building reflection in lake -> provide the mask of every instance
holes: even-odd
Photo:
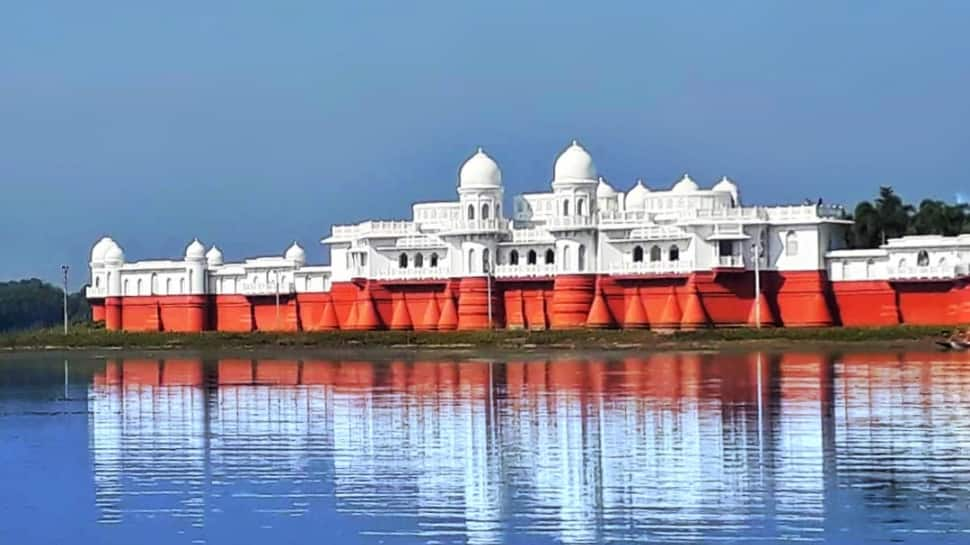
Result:
[[[255,524],[272,525],[274,517],[365,516],[356,533],[391,541],[419,536],[424,540],[499,543],[511,532],[543,536],[571,543],[642,539],[685,542],[759,535],[774,539],[820,539],[825,533],[843,531],[832,510],[846,501],[887,502],[892,495],[879,495],[885,480],[915,487],[930,477],[970,470],[967,460],[933,462],[941,450],[970,447],[970,379],[962,362],[926,355],[824,357],[816,354],[746,355],[659,354],[610,360],[506,361],[502,362],[257,360],[110,360],[95,377],[90,390],[91,435],[98,503],[104,523],[124,522],[126,517],[185,518],[202,528],[226,512],[249,512]],[[902,467],[890,478],[885,472],[886,455],[904,450],[930,467]],[[927,430],[929,439],[913,435],[913,429]]]

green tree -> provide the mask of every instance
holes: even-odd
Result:
[[[63,289],[37,279],[30,279],[10,282],[0,282],[0,331],[48,327],[61,323],[63,316]],[[68,300],[69,319],[74,322],[90,320],[90,309],[82,291],[69,295]]]
[[[853,215],[854,223],[851,230],[853,246],[860,248],[875,248],[890,238],[895,238],[903,236],[908,232],[913,211],[913,207],[905,203],[893,190],[891,186],[881,186],[877,197],[874,202],[864,201],[857,205]]]
[[[963,232],[968,225],[967,216],[967,204],[950,205],[942,201],[929,199],[923,199],[912,218],[911,233],[920,235],[931,234],[937,234],[949,236],[954,236]]]

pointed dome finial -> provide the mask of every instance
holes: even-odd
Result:
[[[484,150],[482,146],[478,146],[477,149],[477,153],[482,154],[484,154]]]
[[[572,139],[571,145],[574,146],[579,147],[580,144],[579,143],[577,139]]]

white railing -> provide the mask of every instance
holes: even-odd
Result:
[[[439,267],[403,268],[393,267],[381,269],[374,274],[373,278],[380,280],[412,280],[443,279],[451,277],[451,272],[448,267],[438,266]]]
[[[575,228],[584,228],[594,226],[596,222],[594,217],[576,215],[578,216],[562,216],[552,217],[545,219],[545,226],[550,229],[559,229],[564,228],[568,229]]]
[[[758,207],[740,207],[738,208],[695,209],[690,211],[693,217],[699,219],[707,219],[716,220],[720,219],[739,220],[751,220],[764,219],[764,212]]]
[[[545,229],[515,229],[511,231],[513,242],[534,243],[551,243],[555,242],[555,237]]]
[[[555,264],[540,264],[530,265],[521,263],[517,265],[495,265],[494,277],[542,277],[555,275],[557,271]]]
[[[744,268],[745,266],[743,256],[739,255],[722,255],[718,257],[717,262],[719,267],[730,268]]]
[[[604,225],[628,224],[633,223],[643,223],[647,221],[652,221],[652,216],[644,211],[604,211],[599,213],[599,223]]]
[[[435,237],[421,236],[415,237],[408,237],[397,239],[395,246],[398,248],[407,248],[412,249],[427,248],[440,247],[444,244],[440,240]]]
[[[633,229],[630,233],[629,240],[672,240],[689,238],[689,234],[683,229],[676,227],[660,225],[644,227]]]
[[[766,207],[767,219],[774,221],[797,220],[808,220],[824,218],[844,218],[844,209],[838,206],[810,204],[805,205],[793,205]]]
[[[640,262],[627,262],[609,265],[606,268],[605,272],[613,274],[679,274],[692,272],[694,269],[692,260],[680,260],[676,261],[662,261],[652,262],[648,261]]]
[[[957,276],[956,267],[952,265],[934,266],[904,266],[900,267],[892,266],[888,266],[888,276],[892,279],[942,279],[953,278]]]
[[[86,289],[86,298],[103,298],[107,296],[107,286],[88,286]]]
[[[739,224],[715,224],[713,231],[713,236],[726,235],[736,236],[737,235],[743,235],[743,227]]]
[[[295,292],[295,287],[293,281],[281,281],[278,283],[274,281],[242,281],[238,283],[238,290],[240,294],[247,295],[261,295],[288,294]]]
[[[332,236],[337,237],[358,237],[367,234],[378,234],[401,235],[412,233],[416,233],[417,229],[414,222],[404,220],[396,221],[368,221],[355,225],[333,226],[332,231]]]
[[[501,218],[491,218],[489,219],[463,220],[455,221],[443,226],[446,230],[453,231],[496,231],[508,229],[508,220]]]

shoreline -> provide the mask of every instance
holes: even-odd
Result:
[[[697,351],[778,350],[792,347],[795,342],[798,348],[845,347],[879,344],[895,348],[920,347],[934,350],[933,341],[948,329],[944,326],[896,326],[876,328],[854,328],[836,327],[822,328],[706,329],[697,331],[662,333],[644,330],[595,330],[589,329],[546,331],[505,330],[483,331],[433,332],[381,331],[360,332],[338,331],[334,332],[166,333],[117,332],[78,327],[65,335],[61,330],[39,330],[0,334],[0,352],[27,352],[93,350],[123,350],[127,349],[161,351],[208,350],[322,349],[348,351],[392,350],[405,352],[424,351],[448,352],[487,351],[550,351],[561,352],[595,350],[602,351]]]

